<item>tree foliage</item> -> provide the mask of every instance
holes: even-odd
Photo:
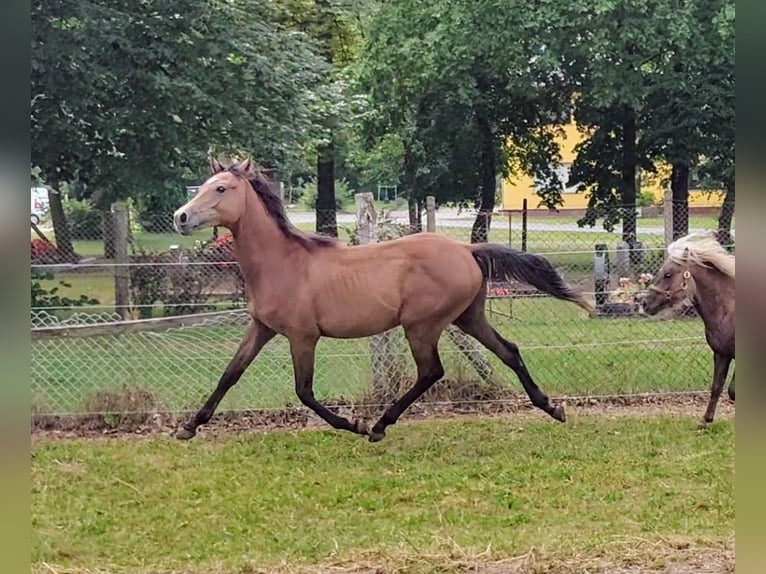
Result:
[[[43,0],[32,5],[32,164],[39,167],[46,182],[56,189],[62,182],[78,180],[88,185],[97,204],[104,208],[114,200],[133,196],[143,199],[150,209],[171,209],[160,199],[191,173],[199,174],[209,153],[246,151],[267,165],[278,166],[295,160],[307,140],[316,135],[318,109],[314,92],[328,69],[305,34],[276,25],[271,4],[216,0],[101,0],[97,2],[68,0]],[[54,225],[63,225],[54,212]]]

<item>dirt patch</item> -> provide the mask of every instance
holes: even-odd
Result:
[[[177,427],[187,420],[191,413],[169,413],[155,412],[143,417],[122,417],[122,426],[116,426],[110,418],[100,425],[98,415],[67,416],[33,415],[31,428],[33,441],[62,438],[135,437],[158,435],[172,435]],[[568,421],[583,416],[608,417],[674,415],[700,418],[706,406],[709,395],[705,392],[693,393],[669,393],[590,397],[562,397],[555,400],[566,404]],[[209,424],[199,428],[199,435],[205,435],[319,428],[328,429],[328,425],[305,407],[290,407],[276,410],[254,410],[218,413]],[[547,415],[532,406],[526,396],[516,396],[501,400],[473,400],[415,403],[402,417],[401,422],[437,418],[512,416],[523,421],[548,419]],[[327,402],[327,407],[351,419],[375,420],[371,413],[382,413],[386,405],[356,405],[344,402]],[[734,418],[734,403],[722,397],[716,415],[717,420]]]
[[[237,568],[213,567],[205,570],[206,574],[324,574],[430,574],[437,572],[444,574],[685,574],[730,574],[735,571],[734,538],[723,542],[705,543],[685,539],[652,541],[641,539],[620,540],[606,546],[595,556],[574,555],[558,556],[534,549],[523,555],[515,557],[497,558],[491,550],[476,553],[466,552],[459,548],[444,553],[432,554],[394,549],[385,552],[377,551],[361,552],[357,555],[310,565],[284,564],[265,568],[249,564]],[[109,574],[108,570],[90,570],[61,568],[45,564],[32,566],[33,574],[51,573],[66,574]],[[199,570],[193,567],[188,570],[135,570],[136,574],[197,574]]]

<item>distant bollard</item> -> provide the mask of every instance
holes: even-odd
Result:
[[[609,280],[609,258],[606,244],[600,243],[595,245],[594,258],[594,287],[596,306],[603,306],[608,300],[607,291]]]

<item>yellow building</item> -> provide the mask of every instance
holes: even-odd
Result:
[[[576,123],[572,122],[564,126],[563,138],[559,140],[562,162],[558,169],[560,180],[565,183],[562,194],[563,204],[558,210],[586,210],[588,202],[588,192],[578,192],[575,186],[566,186],[571,165],[575,158],[574,147],[583,140],[584,134],[577,128]],[[527,199],[528,209],[547,209],[539,206],[540,198],[535,192],[535,183],[532,177],[523,174],[502,180],[502,210],[522,210],[523,200]],[[669,166],[660,165],[656,174],[642,174],[640,184],[640,193],[651,192],[655,198],[655,203],[659,205],[663,203],[665,186],[661,182],[669,180]],[[719,208],[723,200],[723,193],[690,188],[689,197],[689,207]]]

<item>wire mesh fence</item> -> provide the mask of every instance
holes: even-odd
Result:
[[[248,321],[243,279],[236,261],[230,233],[216,228],[186,238],[173,232],[171,214],[153,217],[150,225],[141,222],[130,209],[121,216],[119,210],[90,219],[91,229],[56,228],[45,219],[33,231],[31,259],[33,289],[31,382],[34,413],[48,415],[121,412],[181,412],[198,408],[211,391],[238,346]],[[478,238],[545,255],[567,281],[589,293],[599,306],[590,316],[571,304],[548,297],[523,284],[498,282],[488,284],[488,317],[499,332],[519,345],[529,370],[540,387],[550,395],[578,396],[707,390],[712,371],[712,359],[704,339],[703,326],[694,313],[682,310],[652,319],[638,315],[636,300],[662,265],[666,243],[681,230],[718,229],[717,214],[674,210],[676,221],[668,227],[668,213],[634,210],[635,232],[632,236],[620,224],[611,230],[578,226],[578,214],[501,212],[477,218],[475,213],[446,208],[425,210],[419,225],[413,226],[408,210],[378,210],[333,214],[340,242],[349,244],[389,240],[423,228],[467,242]],[[382,335],[362,340],[321,339],[317,350],[315,389],[319,400],[386,404],[415,381],[415,368],[400,327]],[[455,328],[448,329],[439,343],[446,379],[422,400],[501,400],[521,390],[514,374],[492,355]],[[279,336],[266,347],[220,406],[225,410],[273,409],[297,404],[287,341]],[[329,223],[313,212],[290,212],[292,223],[305,231],[327,230]],[[681,212],[690,214],[686,222],[677,220]]]

